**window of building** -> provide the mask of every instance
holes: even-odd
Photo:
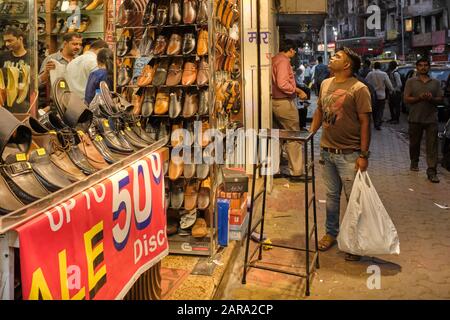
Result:
[[[420,34],[421,32],[421,17],[414,17],[414,22],[413,20],[414,28],[414,34]]]
[[[436,31],[440,31],[443,30],[443,16],[441,12],[440,14],[439,14],[435,16],[436,26]]]
[[[431,16],[427,16],[426,18],[425,16],[425,33],[433,32],[432,31],[432,18]]]

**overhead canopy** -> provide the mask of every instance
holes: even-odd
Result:
[[[297,34],[301,32],[318,32],[322,27],[327,14],[278,14],[277,19],[277,24],[280,28],[280,33],[290,33]]]

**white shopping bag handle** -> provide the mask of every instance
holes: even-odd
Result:
[[[359,180],[364,182],[367,186],[368,188],[372,188],[373,186],[373,184],[367,172],[368,171],[361,172],[361,171],[359,168],[356,176]]]

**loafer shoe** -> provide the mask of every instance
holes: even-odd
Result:
[[[183,44],[182,51],[183,55],[187,55],[192,53],[194,51],[196,44],[195,36],[191,33],[186,33],[184,36],[183,40]]]

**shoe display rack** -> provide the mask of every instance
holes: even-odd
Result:
[[[105,22],[105,12],[106,0],[85,0],[81,1],[43,0],[38,0],[37,5],[38,23],[40,26],[38,30],[39,41],[45,43],[49,53],[55,53],[61,46],[63,37],[66,32],[78,32],[84,37],[83,44],[85,46],[95,39],[104,38]]]
[[[146,132],[157,139],[165,138],[171,151],[175,149],[177,156],[171,157],[166,169],[165,181],[169,244],[170,253],[211,256],[215,249],[216,224],[214,214],[214,164],[204,164],[202,158],[210,158],[211,142],[207,130],[213,127],[211,120],[211,100],[213,84],[211,78],[211,47],[210,43],[213,2],[209,0],[125,1],[115,4],[116,30],[116,61],[117,69],[115,83],[117,91],[133,103],[135,115],[140,117],[142,126],[146,128]],[[186,159],[191,159],[190,163],[184,163]],[[195,130],[201,128],[201,133]]]

